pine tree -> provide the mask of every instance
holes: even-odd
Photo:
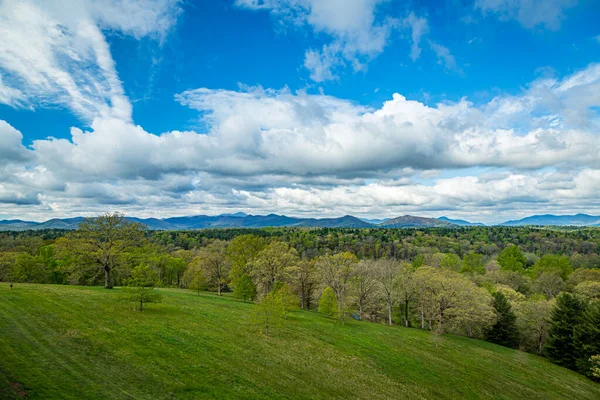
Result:
[[[575,348],[579,349],[578,353],[578,357],[576,361],[577,370],[581,373],[593,379],[599,379],[594,377],[592,367],[593,367],[592,356],[600,354],[600,302],[596,302],[590,304],[582,314],[578,324],[575,328],[573,334]]]
[[[574,370],[578,367],[576,364],[580,347],[575,345],[574,340],[574,330],[578,324],[582,315],[585,310],[584,304],[578,299],[570,293],[564,293],[557,297],[556,304],[552,312],[548,341],[546,345],[546,353],[549,359],[555,363]]]
[[[331,287],[327,287],[323,292],[319,301],[318,312],[331,316],[338,316],[339,312],[337,299],[333,290]]]
[[[487,341],[508,347],[515,347],[518,340],[518,329],[516,323],[516,317],[506,297],[500,292],[494,292],[492,295],[494,299],[493,305],[496,311],[497,318],[496,322],[486,333]]]

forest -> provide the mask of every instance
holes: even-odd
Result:
[[[30,283],[126,287],[129,298],[143,310],[145,303],[160,302],[160,286],[226,294],[254,304],[253,317],[265,335],[285,322],[286,314],[297,308],[326,314],[342,323],[349,319],[427,330],[436,336],[449,333],[471,337],[541,355],[555,363],[579,372],[591,379],[600,380],[600,228],[481,227],[413,229],[270,228],[258,229],[209,229],[189,231],[148,231],[140,224],[125,220],[121,214],[107,214],[84,220],[76,231],[49,230],[0,233],[0,280],[16,285]]]

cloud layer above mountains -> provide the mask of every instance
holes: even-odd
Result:
[[[135,216],[163,216],[234,211],[324,216],[354,215],[389,216],[415,212],[430,215],[447,214],[490,222],[540,211],[600,213],[598,198],[600,183],[600,65],[595,64],[564,77],[546,77],[533,81],[517,95],[502,94],[483,104],[474,104],[469,98],[429,106],[396,93],[376,109],[341,98],[286,89],[240,86],[238,90],[192,88],[174,96],[175,101],[198,112],[208,131],[147,132],[132,119],[132,104],[125,94],[104,34],[107,30],[138,39],[144,37],[163,42],[182,11],[178,1],[155,0],[151,2],[109,0],[84,2],[67,9],[57,1],[3,1],[0,8],[0,102],[14,107],[36,109],[50,105],[67,108],[86,122],[86,128],[71,128],[70,139],[57,139],[48,131],[48,138],[27,143],[9,121],[0,120],[0,212],[8,217],[43,220],[49,216],[85,215],[116,209]],[[305,64],[315,81],[335,78],[339,63],[349,63],[358,68],[383,50],[392,29],[411,29],[411,57],[419,57],[421,37],[427,33],[426,21],[410,13],[403,22],[374,18],[379,0],[358,1],[365,19],[351,13],[340,18],[331,17],[337,10],[307,0],[237,1],[239,8],[266,9],[284,24],[306,24],[332,38],[322,49],[307,49]],[[481,5],[486,12],[503,11]]]

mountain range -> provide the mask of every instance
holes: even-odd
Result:
[[[349,215],[337,218],[300,218],[274,214],[264,215],[250,215],[240,212],[232,214],[223,214],[215,216],[202,215],[164,218],[165,219],[149,218],[126,217],[128,220],[141,223],[151,230],[186,230],[212,228],[252,228],[275,227],[370,228],[418,228],[476,226],[485,226],[485,224],[444,217],[436,218],[430,218],[407,215],[388,219],[362,219]],[[523,226],[527,225],[548,226],[600,226],[600,216],[594,216],[583,214],[560,216],[548,214],[544,215],[536,215],[517,220],[507,221],[497,225],[506,226]],[[38,222],[19,220],[0,220],[0,231],[15,231],[49,229],[76,229],[84,217],[75,217],[60,219],[56,218],[43,222]]]

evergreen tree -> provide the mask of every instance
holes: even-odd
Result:
[[[337,316],[339,312],[337,299],[333,290],[331,287],[327,287],[323,292],[319,301],[318,312],[331,316]]]
[[[576,364],[578,357],[579,346],[575,346],[574,339],[574,330],[578,324],[582,314],[585,310],[584,304],[576,297],[569,293],[564,293],[557,297],[556,304],[552,312],[548,341],[546,345],[547,357],[555,363],[574,370],[577,368]]]
[[[493,304],[496,311],[497,318],[496,322],[486,333],[487,341],[508,347],[514,347],[518,341],[518,329],[516,323],[516,317],[506,296],[500,292],[494,292],[492,295],[494,299]]]
[[[251,278],[248,274],[244,274],[237,278],[234,283],[235,285],[234,287],[233,296],[239,299],[241,299],[245,302],[254,300],[257,294],[256,288]]]
[[[586,311],[582,313],[579,323],[575,328],[573,333],[574,339],[574,347],[579,350],[576,365],[579,372],[593,379],[594,377],[592,368],[593,366],[592,356],[600,354],[600,302],[594,302],[587,307]]]

